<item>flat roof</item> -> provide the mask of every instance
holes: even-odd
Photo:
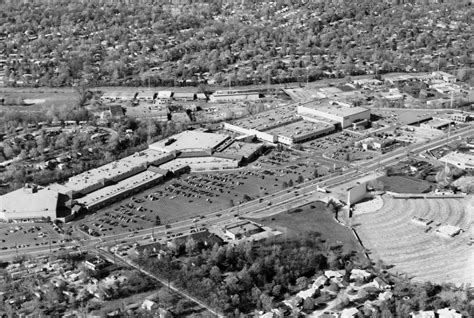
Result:
[[[80,191],[88,187],[100,182],[104,179],[111,179],[129,172],[140,167],[164,158],[169,155],[164,152],[148,149],[134,154],[116,161],[107,164],[94,169],[89,170],[78,175],[72,177],[66,182],[62,186],[74,191]]]
[[[96,191],[92,192],[81,198],[77,199],[77,202],[85,204],[86,206],[90,206],[98,203],[125,192],[138,187],[151,181],[163,177],[163,175],[152,171],[144,171],[121,181],[116,184],[102,188]]]
[[[470,166],[474,166],[474,153],[453,152],[451,152],[446,155],[439,160],[447,160],[461,163],[461,162]]]
[[[190,131],[188,130],[149,145],[149,148],[154,150],[166,152],[177,151],[203,149],[212,149],[216,147],[230,137],[225,134],[210,133],[199,131]]]
[[[281,135],[287,137],[296,138],[302,136],[311,134],[320,131],[332,128],[334,128],[334,125],[322,122],[314,123],[316,122],[304,121],[303,120],[296,122],[292,123],[272,129],[266,132],[276,135]]]
[[[177,97],[195,97],[196,93],[190,92],[175,92],[174,95],[175,99]]]
[[[235,235],[240,233],[241,234],[249,233],[249,232],[262,230],[262,228],[256,224],[249,221],[245,221],[247,222],[242,222],[235,224],[226,227],[226,230]]]
[[[35,192],[31,192],[24,188],[19,189],[0,196],[0,212],[15,213],[44,212],[55,213],[57,208],[59,195],[58,191],[51,190],[47,188],[40,188]]]
[[[213,95],[219,96],[234,95],[239,95],[243,94],[248,95],[255,94],[259,94],[259,91],[251,90],[216,90]]]
[[[448,120],[435,119],[431,120],[422,124],[422,125],[426,125],[431,127],[435,127],[437,128],[445,126],[450,124],[450,121]]]
[[[172,91],[159,91],[157,97],[158,98],[171,98],[171,97],[173,93]]]
[[[262,112],[244,119],[233,121],[232,124],[246,129],[254,129],[264,131],[283,124],[288,123],[292,121],[299,120],[296,111],[296,106],[289,105],[291,106],[284,106],[280,107],[270,110]]]
[[[353,115],[368,111],[370,110],[364,107],[354,106],[355,107],[345,106],[342,105],[338,102],[327,99],[323,99],[325,100],[313,101],[309,102],[302,105],[299,107],[306,108],[312,110],[316,110],[325,113],[340,117],[344,117]]]
[[[221,167],[234,168],[238,166],[238,160],[234,159],[225,158],[217,157],[193,157],[189,158],[177,158],[172,161],[163,164],[158,167],[161,169],[175,171],[183,167],[188,166],[192,169],[200,170],[209,170],[217,166]]]
[[[220,152],[223,154],[235,155],[239,155],[248,158],[261,148],[265,146],[264,145],[260,143],[256,144],[252,143],[238,142],[234,142],[228,147],[222,151]]]

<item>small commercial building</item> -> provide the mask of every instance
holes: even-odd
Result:
[[[261,98],[261,94],[259,92],[253,91],[226,90],[220,90],[213,93],[210,97],[210,101],[213,102],[230,102],[243,101],[247,100],[254,101],[258,100]]]
[[[191,101],[194,101],[196,97],[196,95],[195,93],[183,92],[175,92],[173,96],[173,99],[177,101],[187,102]]]
[[[456,76],[453,75],[443,71],[436,71],[431,74],[431,75],[433,79],[437,79],[442,80],[449,83],[455,83],[456,81]]]
[[[455,113],[451,115],[450,119],[455,122],[459,122],[461,123],[468,122],[471,118],[470,114],[466,113]]]
[[[461,229],[459,227],[451,225],[442,225],[436,230],[436,234],[437,234],[444,237],[450,238],[455,236],[461,233]]]
[[[435,130],[435,129],[440,130],[449,127],[449,126],[451,123],[450,121],[438,119],[433,119],[431,120],[420,124],[420,128],[430,129]]]
[[[233,240],[237,240],[254,235],[260,233],[264,231],[260,226],[255,223],[248,221],[243,221],[235,224],[235,223],[226,227],[225,227],[224,231],[226,236],[227,236]]]
[[[173,96],[173,92],[171,91],[159,91],[156,97],[157,100],[166,101],[171,101]]]

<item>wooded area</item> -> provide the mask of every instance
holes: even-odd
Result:
[[[430,71],[438,67],[456,69],[469,66],[469,34],[465,31],[471,20],[463,2],[458,1],[445,4],[400,5],[374,0],[355,1],[337,4],[333,1],[307,2],[278,0],[271,5],[248,1],[231,3],[216,0],[202,1],[179,7],[159,5],[150,6],[138,3],[122,4],[71,3],[53,6],[36,3],[23,6],[3,5],[0,14],[0,50],[4,64],[4,81],[6,85],[53,86],[67,86],[83,83],[90,85],[154,85],[158,86],[195,85],[212,81],[219,84],[285,83],[291,81],[315,80],[320,78],[397,71]]]

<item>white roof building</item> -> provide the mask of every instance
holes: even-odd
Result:
[[[439,309],[437,312],[439,318],[462,318],[462,314],[457,311],[453,309],[447,308],[442,308],[444,309]]]
[[[420,311],[418,312],[414,312],[410,313],[410,316],[413,318],[435,318],[435,314],[434,311]]]
[[[349,318],[356,317],[359,312],[360,311],[356,308],[345,308],[341,313],[341,318]]]
[[[57,219],[57,215],[59,202],[59,193],[50,189],[33,186],[29,187],[26,186],[22,188],[8,193],[4,195],[0,196],[0,219],[7,221],[18,219],[30,219],[49,218],[53,220]]]
[[[461,169],[465,170],[470,169],[474,169],[474,155],[469,153],[453,152],[451,152],[444,156],[445,157],[440,158],[440,161],[445,162],[449,164],[451,164]]]
[[[210,133],[198,131],[184,131],[180,133],[172,136],[168,138],[149,145],[149,149],[168,153],[174,151],[202,151],[208,150],[212,151],[229,138],[229,135],[222,134]]]
[[[458,227],[451,225],[441,225],[436,232],[438,234],[445,237],[453,237],[461,232],[461,229]]]

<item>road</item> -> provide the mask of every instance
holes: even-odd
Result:
[[[369,160],[340,174],[334,174],[308,181],[287,189],[279,191],[251,201],[246,202],[234,207],[210,213],[196,222],[192,219],[187,219],[174,222],[170,224],[171,228],[167,230],[164,225],[138,231],[134,234],[126,233],[105,236],[98,238],[92,237],[86,240],[51,245],[51,250],[55,251],[64,246],[82,245],[86,248],[120,243],[133,243],[152,235],[158,240],[163,239],[172,235],[178,236],[188,234],[192,226],[205,227],[231,220],[236,217],[242,217],[247,214],[272,209],[278,206],[289,205],[306,200],[315,190],[316,184],[321,184],[329,189],[343,183],[349,182],[383,167],[392,165],[406,157],[407,149],[401,148],[377,158]],[[474,134],[472,127],[466,127],[454,132],[448,137],[412,146],[410,150],[414,155],[445,144],[460,137],[465,137]],[[26,254],[35,255],[49,253],[50,245],[18,249],[20,250],[0,250],[0,259],[5,260],[13,259],[17,254]]]
[[[33,256],[59,250],[65,247],[80,246],[85,249],[100,254],[110,261],[118,261],[127,266],[133,267],[164,285],[169,285],[173,291],[196,303],[218,317],[224,317],[213,309],[187,293],[177,288],[163,279],[139,267],[130,261],[117,255],[111,254],[106,248],[119,243],[132,243],[145,240],[145,238],[153,236],[157,241],[173,237],[187,235],[193,227],[206,227],[227,221],[253,213],[263,212],[278,207],[283,207],[300,202],[306,202],[314,194],[316,185],[322,184],[329,189],[340,184],[349,182],[382,167],[389,166],[399,161],[406,156],[407,148],[402,148],[363,163],[358,167],[354,167],[341,174],[334,174],[305,182],[284,190],[241,204],[237,206],[208,214],[198,219],[186,219],[172,223],[168,229],[164,225],[138,231],[134,234],[124,233],[89,239],[61,244],[25,248],[20,250],[6,250],[0,251],[0,259],[7,261],[20,254],[26,254]],[[445,144],[454,139],[474,134],[470,126],[453,133],[448,137],[421,144],[414,145],[410,150],[414,155]]]
[[[206,304],[194,297],[188,293],[174,286],[171,282],[148,271],[142,268],[133,262],[125,258],[113,254],[106,250],[100,249],[96,249],[96,253],[101,255],[104,258],[110,262],[123,265],[127,267],[132,267],[149,277],[160,283],[161,285],[166,286],[171,290],[176,293],[182,297],[187,299],[197,304],[201,307],[205,309],[217,317],[225,317],[221,314],[220,314]]]

